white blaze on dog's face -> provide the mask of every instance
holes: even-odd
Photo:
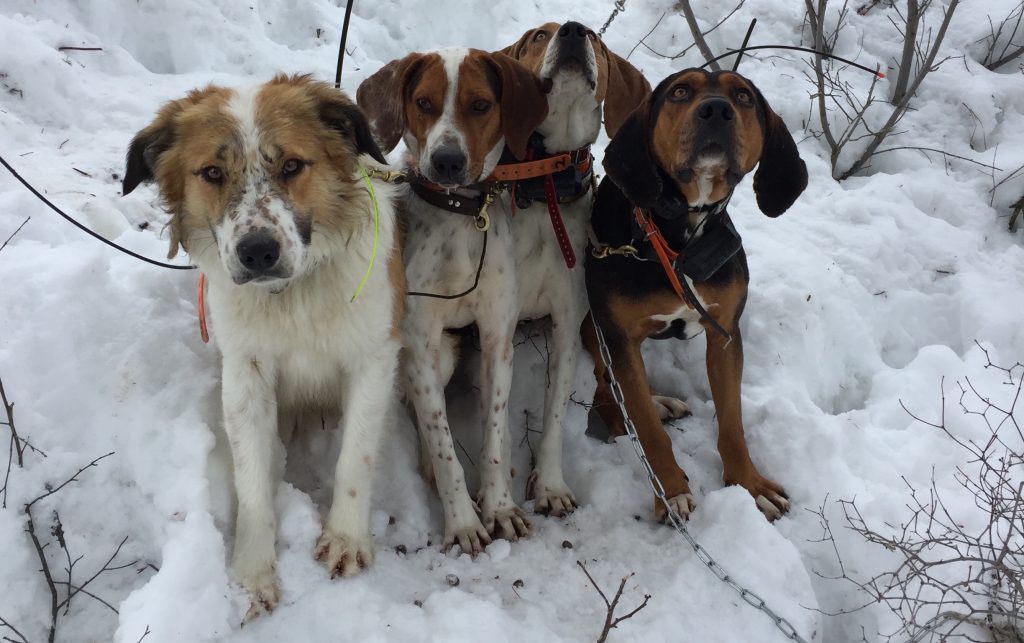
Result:
[[[403,138],[414,159],[416,168],[429,181],[448,187],[464,186],[484,180],[495,168],[506,144],[518,159],[524,156],[528,136],[547,113],[547,104],[538,79],[527,69],[508,56],[464,48],[448,48],[426,54],[415,53],[390,63],[364,81],[359,87],[357,99],[370,118],[384,148],[390,150]]]
[[[548,152],[572,150],[592,143],[597,139],[604,110],[606,128],[611,137],[628,114],[650,91],[650,85],[630,63],[610,52],[593,30],[577,22],[571,21],[563,24],[551,22],[526,32],[517,43],[501,50],[518,60],[537,74],[548,92],[549,114],[537,130],[542,135]]]
[[[124,183],[125,195],[143,180],[157,179],[165,203],[172,213],[171,257],[179,245],[200,257],[214,245],[224,269],[236,284],[263,284],[277,292],[317,260],[319,253],[315,239],[318,226],[352,227],[355,222],[348,218],[365,214],[346,210],[345,202],[357,185],[358,154],[368,153],[382,161],[362,112],[338,91],[304,77],[279,77],[264,85],[238,91],[212,87],[190,93],[188,97],[165,106],[154,123],[137,135],[130,148]]]

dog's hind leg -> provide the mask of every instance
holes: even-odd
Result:
[[[279,600],[279,588],[275,571],[275,541],[277,520],[274,509],[274,497],[277,485],[281,447],[276,424],[274,365],[251,357],[224,354],[222,396],[224,415],[224,425],[233,456],[234,479],[238,502],[234,549],[232,557],[232,569],[239,582],[250,593],[251,605],[246,620],[273,609]]]

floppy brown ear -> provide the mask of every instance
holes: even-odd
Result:
[[[405,91],[408,81],[425,58],[424,54],[412,53],[401,59],[393,60],[362,82],[357,89],[356,101],[367,117],[378,142],[385,152],[389,152],[397,145],[403,134],[406,126],[404,113]]]
[[[604,121],[606,131],[610,137],[614,137],[628,116],[652,90],[648,81],[631,63],[610,51],[603,42],[599,44],[604,50],[607,68],[606,73],[607,82],[603,95],[599,92],[598,98],[604,100]]]
[[[623,122],[607,147],[603,160],[603,166],[608,176],[623,192],[633,205],[644,208],[653,206],[663,190],[663,184],[658,167],[650,150],[650,98],[643,101]]]
[[[319,97],[318,118],[327,126],[339,132],[346,138],[352,142],[358,154],[367,154],[380,163],[387,164],[387,160],[374,139],[367,118],[361,109],[350,101],[342,92],[324,84],[322,93]]]
[[[501,82],[501,113],[505,142],[512,154],[518,159],[525,158],[527,145],[530,136],[546,117],[548,112],[547,99],[540,80],[533,72],[511,57],[502,53],[484,54]]]
[[[496,53],[501,53],[516,59],[519,59],[524,49],[528,44],[535,30],[530,29],[517,42],[502,49]]]
[[[753,186],[759,208],[767,216],[776,217],[785,212],[795,201],[807,186],[808,180],[806,165],[799,155],[798,147],[784,122],[770,107],[759,90],[755,89],[764,118],[764,142],[758,168],[754,175]]]

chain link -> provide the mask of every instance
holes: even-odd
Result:
[[[656,496],[666,507],[668,520],[691,548],[698,559],[722,582],[737,592],[746,603],[759,610],[771,618],[777,628],[791,640],[803,643],[808,643],[790,622],[770,608],[760,596],[736,582],[728,573],[689,532],[682,519],[668,500],[664,487],[652,468],[637,434],[636,428],[627,411],[623,392],[613,372],[611,356],[601,328],[595,320],[594,325],[602,359],[607,373],[613,397],[622,414],[626,431],[635,452],[646,472],[651,486]]]
[[[615,0],[615,7],[604,25],[599,29],[599,36],[603,37],[607,29],[620,12],[625,10],[625,0]]]

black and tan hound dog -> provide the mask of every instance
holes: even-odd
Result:
[[[640,347],[645,338],[692,337],[703,327],[707,332],[706,364],[719,426],[718,444],[726,483],[746,487],[769,520],[781,516],[790,506],[782,486],[763,476],[753,464],[745,441],[741,407],[743,353],[739,323],[746,299],[749,276],[745,253],[725,207],[737,183],[759,164],[752,183],[760,210],[771,218],[784,213],[807,186],[807,172],[794,140],[757,88],[740,74],[689,69],[666,78],[629,117],[608,146],[603,163],[608,176],[600,184],[591,220],[597,245],[586,261],[586,280],[593,316],[607,340],[614,374],[623,389],[626,408],[670,503],[685,518],[695,508],[687,478],[673,456],[671,442],[651,397]],[[624,421],[613,399],[591,324],[583,322],[584,340],[595,359],[598,388],[595,403],[613,435],[624,434]],[[666,506],[656,503],[656,516],[665,518]]]

